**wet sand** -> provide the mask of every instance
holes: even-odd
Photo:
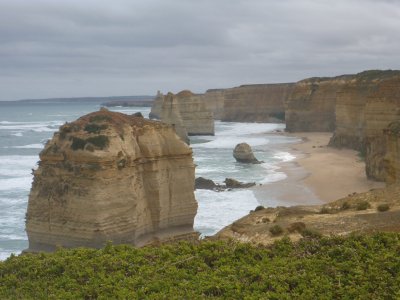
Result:
[[[332,148],[327,146],[332,133],[311,133],[308,132],[292,134],[284,133],[285,135],[302,138],[302,142],[288,146],[287,151],[296,156],[296,159],[282,164],[280,171],[286,173],[288,177],[284,180],[255,187],[253,191],[260,204],[267,206],[273,206],[308,205],[324,203],[339,199],[355,192],[364,192],[374,188],[380,188],[385,186],[385,184],[368,180],[365,174],[365,164],[354,150]]]

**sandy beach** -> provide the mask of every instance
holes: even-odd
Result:
[[[277,182],[263,185],[255,188],[254,192],[257,198],[262,205],[266,206],[285,205],[306,205],[326,203],[346,196],[355,192],[364,192],[374,188],[384,187],[385,183],[375,182],[367,179],[365,172],[365,164],[354,150],[332,148],[327,146],[332,133],[311,133],[307,132],[292,134],[284,133],[285,135],[298,137],[302,138],[302,142],[289,146],[288,151],[296,156],[295,160],[282,164],[280,170],[288,175],[287,179]]]

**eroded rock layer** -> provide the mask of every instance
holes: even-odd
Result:
[[[296,83],[286,100],[286,130],[290,132],[314,132],[332,132],[335,128],[335,113],[336,95],[346,82],[350,76],[338,76],[340,77],[328,78],[312,78],[303,80]]]
[[[194,167],[191,149],[180,140],[171,126],[137,117],[106,111],[100,111],[83,116],[75,122],[64,124],[48,143],[40,154],[39,168],[34,172],[34,178],[30,194],[26,219],[26,229],[29,240],[29,251],[52,251],[58,246],[69,247],[85,246],[92,247],[102,247],[108,240],[116,244],[125,243],[141,246],[155,241],[194,235],[193,222],[197,209],[197,204],[194,197]]]
[[[224,95],[224,108],[222,116],[222,121],[249,122],[284,122],[285,118],[285,100],[290,92],[293,84],[289,83],[284,83],[282,84],[265,84],[245,85],[225,90]]]

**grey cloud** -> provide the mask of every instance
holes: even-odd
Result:
[[[399,1],[347,0],[283,0],[279,1],[265,0],[145,0],[113,0],[60,1],[40,0],[0,0],[0,100],[24,98],[100,95],[154,94],[157,89],[177,91],[186,87],[200,93],[208,88],[232,86],[245,83],[280,82],[294,81],[310,76],[325,76],[356,72],[372,68],[400,68],[400,5]]]

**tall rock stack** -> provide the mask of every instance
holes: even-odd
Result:
[[[162,106],[163,100],[163,94],[159,91],[157,91],[157,94],[155,98],[149,114],[149,118],[152,119],[160,119],[161,117]]]
[[[386,141],[385,140],[386,148],[386,152],[384,160],[385,172],[385,180],[387,184],[395,184],[400,185],[400,121],[392,122],[384,132]]]
[[[26,217],[26,229],[29,240],[29,251],[53,251],[57,246],[68,247],[86,246],[91,247],[102,247],[108,240],[116,244],[125,243],[140,246],[157,241],[195,236],[193,229],[193,222],[198,207],[194,197],[194,166],[191,149],[179,139],[170,125],[109,111],[100,111],[83,116],[74,122],[63,125],[48,143],[40,154],[39,168],[35,171]]]
[[[209,108],[206,105],[203,95],[197,95],[188,90],[184,90],[175,95],[177,102],[179,106],[180,115],[181,115],[184,127],[185,127],[189,135],[214,135],[214,121],[213,114]]]
[[[165,123],[173,125],[174,128],[177,134],[185,143],[189,144],[189,139],[187,131],[182,119],[181,115],[178,101],[174,94],[169,93],[163,97],[161,113],[161,121]]]
[[[333,132],[335,128],[335,109],[337,92],[340,91],[350,76],[341,76],[332,78],[320,78],[316,77],[303,80],[296,83],[286,100],[286,130],[290,132]]]

